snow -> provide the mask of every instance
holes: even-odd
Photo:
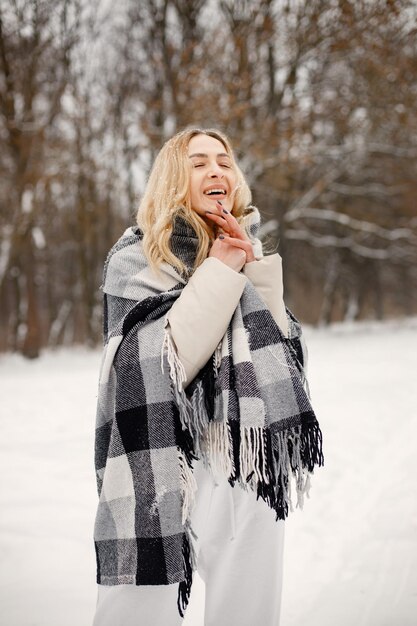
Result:
[[[310,357],[309,378],[313,401],[324,435],[325,467],[315,471],[311,493],[302,511],[296,510],[286,522],[282,626],[415,626],[417,619],[417,494],[414,479],[417,433],[417,318],[400,322],[344,324],[320,330],[306,329]],[[0,357],[0,374],[2,403],[0,457],[2,515],[0,520],[1,592],[0,622],[9,626],[91,626],[96,601],[95,560],[92,536],[97,499],[93,455],[95,408],[100,352],[78,349],[46,352],[38,361],[27,361],[15,354]],[[184,626],[203,626],[204,585],[197,576]]]

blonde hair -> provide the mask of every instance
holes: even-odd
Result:
[[[221,142],[230,158],[237,177],[237,187],[231,212],[237,220],[245,226],[245,215],[250,212],[251,192],[242,172],[236,163],[230,141],[222,132],[214,129],[190,128],[177,133],[164,144],[157,156],[150,172],[146,187],[137,212],[137,223],[143,233],[143,249],[152,269],[158,271],[163,260],[172,265],[182,274],[187,274],[187,267],[172,251],[169,245],[175,216],[181,216],[195,230],[198,240],[196,259],[192,272],[204,261],[214,240],[214,228],[210,225],[191,207],[190,192],[191,169],[188,157],[188,146],[192,137],[202,134],[212,137]]]

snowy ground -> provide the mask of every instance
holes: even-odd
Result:
[[[325,467],[316,471],[311,494],[302,513],[298,510],[286,521],[285,569],[281,626],[415,626],[417,622],[417,493],[415,476],[417,451],[417,319],[398,322],[334,326],[326,330],[307,330],[310,358],[309,380],[314,404],[324,435]],[[100,353],[78,350],[44,354],[37,362],[28,362],[15,355],[0,357],[1,413],[0,470],[1,481],[0,556],[0,623],[9,626],[91,626],[96,599],[95,568],[92,534],[97,499],[93,465],[94,414]],[[197,580],[184,626],[202,626],[203,584]]]

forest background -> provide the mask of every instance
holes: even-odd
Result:
[[[4,0],[0,4],[0,351],[16,351],[34,359],[46,345],[100,344],[102,327],[101,277],[106,253],[127,226],[131,226],[151,163],[165,140],[185,126],[218,127],[229,135],[263,218],[262,236],[269,250],[279,251],[284,261],[286,301],[302,321],[324,325],[332,321],[406,316],[417,312],[417,106],[417,4],[415,0],[207,0]]]

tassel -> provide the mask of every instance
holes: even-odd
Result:
[[[185,370],[177,354],[167,323],[165,328],[163,344],[161,354],[161,367],[163,372],[165,354],[170,367],[169,372],[171,384],[183,429],[188,431],[193,441],[193,447],[198,459],[201,455],[201,442],[209,421],[209,416],[213,414],[214,408],[214,374],[210,360],[201,371],[197,385],[190,384],[190,389],[194,386],[191,396],[191,401],[187,396],[183,387],[186,377]]]
[[[228,421],[229,437],[229,448],[231,453],[231,457],[233,470],[233,474],[229,478],[229,483],[233,486],[236,481],[240,479],[241,466],[240,465],[240,458],[239,454],[241,433],[239,422],[235,420]]]
[[[185,614],[185,611],[188,605],[191,591],[193,572],[192,564],[193,560],[193,550],[186,532],[184,532],[182,550],[185,579],[179,583],[177,602],[177,605],[180,616],[183,618]]]
[[[168,326],[168,321],[167,319],[164,331],[164,335],[161,353],[161,369],[164,374],[164,355],[166,355],[170,369],[169,374],[176,387],[182,388],[183,384],[186,380],[186,373],[183,365],[177,355]]]
[[[314,467],[315,465],[322,466],[324,465],[324,458],[322,448],[322,433],[318,422],[314,420],[308,423],[304,421],[301,426],[301,434],[300,438],[301,456],[302,463],[307,467],[309,472],[313,472]]]
[[[242,479],[248,481],[253,478],[258,481],[268,484],[269,480],[266,464],[266,459],[264,447],[264,434],[265,430],[261,427],[242,427],[241,431],[239,457],[240,455],[241,475]]]
[[[195,493],[197,489],[197,484],[192,470],[192,466],[190,467],[182,452],[178,450],[179,463],[180,469],[180,476],[182,500],[183,503],[182,508],[182,524],[184,525],[190,513],[195,501]]]
[[[198,452],[198,443],[195,436],[195,429],[192,404],[188,399],[186,394],[183,388],[183,384],[186,380],[186,375],[185,370],[177,354],[176,349],[171,337],[168,326],[168,321],[166,321],[163,343],[161,353],[161,368],[164,373],[164,355],[167,358],[169,366],[169,374],[171,381],[171,387],[173,391],[181,422],[183,429],[189,431],[196,447],[196,452]]]
[[[214,353],[213,358],[213,366],[216,376],[220,367],[222,356],[221,357],[222,351],[222,341],[220,341]]]
[[[207,453],[209,466],[215,476],[219,475],[229,477],[233,472],[233,468],[230,448],[230,444],[228,428],[226,421],[211,421],[208,426],[207,437]]]
[[[292,477],[295,483],[297,496],[297,508],[303,509],[305,495],[308,497],[311,486],[311,476],[315,465],[323,466],[324,462],[322,450],[322,435],[318,422],[304,421],[302,425],[277,433],[272,434],[266,429],[265,434],[265,444],[264,449],[268,481],[256,478],[255,488],[257,493],[257,498],[261,497],[276,512],[276,519],[284,520],[288,515],[288,511],[293,511],[291,481]],[[250,479],[254,479],[256,475],[255,468]]]
[[[196,452],[195,452],[193,439],[188,429],[184,429],[181,423],[178,410],[174,414],[175,441],[182,452],[190,468],[192,468],[192,461],[197,459]]]
[[[209,423],[209,419],[205,402],[205,391],[203,387],[202,381],[199,381],[192,394],[191,401],[193,412],[194,435],[199,439],[202,437]]]
[[[204,402],[205,412],[207,415],[207,421],[213,419],[215,403],[215,398],[217,394],[215,386],[215,379],[217,375],[213,367],[213,359],[209,359],[209,360],[199,373],[201,387],[202,401]]]

